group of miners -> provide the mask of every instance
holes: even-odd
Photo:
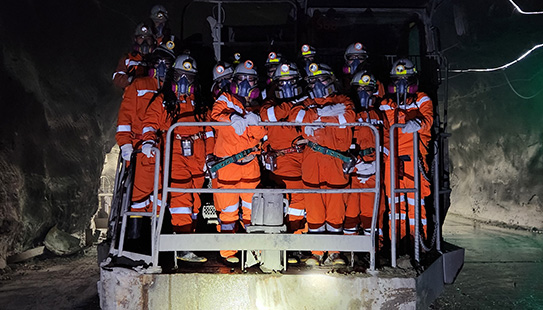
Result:
[[[150,23],[139,24],[135,30],[133,51],[121,60],[113,78],[114,83],[125,90],[119,112],[116,139],[126,165],[135,165],[130,211],[150,212],[152,207],[156,147],[163,154],[167,130],[177,122],[228,122],[230,126],[179,126],[174,129],[172,139],[170,185],[179,188],[203,188],[207,176],[214,189],[254,189],[260,186],[291,189],[348,189],[375,188],[376,173],[380,173],[381,184],[376,234],[382,247],[386,211],[392,201],[387,191],[393,181],[395,188],[414,188],[415,173],[420,173],[421,231],[415,233],[415,192],[395,196],[399,238],[427,233],[424,200],[430,193],[430,183],[425,173],[433,116],[432,100],[424,93],[418,91],[417,70],[411,60],[400,57],[393,63],[390,72],[390,84],[387,88],[371,73],[366,47],[358,42],[349,45],[345,51],[343,72],[346,82],[343,86],[327,64],[318,61],[316,48],[306,44],[301,47],[299,60],[295,62],[286,59],[276,51],[269,53],[264,64],[267,80],[261,84],[254,61],[238,59],[237,63],[217,62],[213,68],[212,107],[204,104],[198,78],[198,68],[195,58],[187,51],[176,56],[167,26],[167,12],[161,5],[152,8]],[[285,219],[289,233],[370,234],[375,193],[320,193],[287,193],[289,205]],[[218,231],[222,233],[242,232],[251,222],[252,193],[222,193],[218,191],[212,195],[219,220]],[[202,203],[197,193],[171,193],[167,201],[174,233],[193,233]],[[345,258],[337,252],[313,251],[304,261],[307,265],[345,265]],[[397,180],[390,180],[389,149],[389,127],[395,124],[402,124],[395,135]],[[204,263],[207,259],[187,250],[177,255],[179,260]],[[235,250],[219,251],[226,263],[239,263]],[[375,135],[369,126],[340,126],[356,122],[372,124],[378,131],[380,149],[376,149]],[[418,132],[419,154],[413,155],[414,132]],[[294,125],[265,126],[273,122],[288,122]],[[288,262],[301,262],[301,257],[292,256]],[[416,157],[420,164],[419,171],[414,171]]]

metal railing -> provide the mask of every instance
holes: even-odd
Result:
[[[226,250],[230,249],[247,250],[329,250],[360,252],[370,252],[370,270],[375,270],[375,255],[376,241],[375,236],[380,196],[381,180],[381,161],[376,159],[376,180],[374,188],[350,189],[267,189],[260,188],[252,189],[219,189],[197,188],[176,188],[169,185],[170,169],[163,169],[162,199],[159,217],[153,216],[152,237],[152,268],[149,272],[161,272],[158,263],[158,254],[162,251],[203,250]],[[370,236],[364,235],[351,236],[298,234],[240,234],[161,234],[165,210],[170,193],[276,193],[280,194],[291,193],[363,193],[370,192],[375,194]],[[214,126],[231,126],[230,122],[181,122],[171,126],[166,135],[166,142],[164,150],[164,167],[170,167],[171,158],[172,134],[174,129],[181,126]],[[375,138],[375,150],[381,150],[379,131],[372,125],[368,123],[347,123],[343,124],[331,123],[319,123],[317,125],[338,127],[365,126],[372,130]],[[265,122],[260,122],[258,126],[313,126],[317,123]],[[158,181],[158,174],[160,170],[156,167],[155,174],[155,201],[153,201],[153,215],[155,213],[157,203]]]
[[[159,252],[191,250],[195,251],[236,249],[241,251],[252,250],[330,250],[350,252],[370,252],[370,270],[375,271],[376,249],[376,231],[381,188],[381,155],[380,134],[376,127],[368,123],[302,123],[280,122],[261,122],[256,126],[312,126],[317,125],[337,127],[365,126],[371,129],[375,138],[375,148],[379,153],[376,160],[375,187],[358,189],[347,188],[343,189],[272,189],[266,188],[244,189],[190,188],[171,187],[169,183],[170,169],[163,169],[161,208],[158,212],[158,197],[160,180],[161,152],[157,148],[153,148],[156,160],[155,165],[152,212],[128,212],[128,204],[123,205],[123,218],[117,255],[145,261],[152,266],[147,271],[155,274],[162,271],[158,263]],[[264,193],[275,194],[298,193],[366,193],[375,193],[370,235],[354,235],[268,234],[161,234],[165,211],[170,193]],[[396,213],[396,194],[415,193],[415,212],[414,255],[415,261],[420,262],[420,243],[419,236],[421,211],[418,132],[413,132],[413,142],[414,188],[395,188],[397,182],[391,182],[389,191],[391,235],[391,266],[397,267]],[[126,218],[131,215],[151,217],[151,256],[129,252],[123,250],[126,226]],[[171,167],[171,154],[173,132],[175,128],[183,126],[210,126],[215,127],[232,125],[228,122],[181,122],[173,125],[168,130],[164,147],[164,167]],[[396,128],[403,128],[405,124],[396,124],[390,127],[390,167],[396,166]],[[440,239],[439,210],[439,192],[434,197],[436,212],[438,241]],[[390,169],[390,180],[396,180],[396,169]],[[440,177],[434,174],[434,182],[438,182]]]
[[[401,194],[414,193],[414,217],[415,225],[413,234],[414,240],[414,260],[420,264],[420,251],[422,240],[420,233],[421,213],[421,191],[420,172],[419,143],[418,132],[413,132],[413,169],[414,187],[410,188],[396,188],[396,161],[396,129],[405,127],[405,124],[395,124],[390,127],[389,133],[390,141],[390,157],[389,155],[390,169],[389,201],[390,205],[391,241],[391,263],[392,267],[397,267],[397,252],[396,215],[396,204],[396,195]],[[448,193],[451,191],[440,190],[439,167],[439,148],[435,145],[434,161],[433,190],[433,206],[435,210],[435,215],[434,232],[436,240],[435,244],[437,251],[441,251],[441,233],[440,196]],[[398,199],[398,203],[402,203],[402,199]]]
[[[414,193],[415,195],[414,201],[415,205],[415,217],[414,248],[415,261],[420,262],[420,251],[419,249],[420,245],[418,235],[419,234],[420,210],[421,205],[420,200],[420,184],[419,161],[419,150],[418,133],[417,131],[413,132],[413,154],[414,188],[396,188],[396,149],[396,141],[395,136],[396,128],[401,128],[405,127],[405,124],[395,124],[390,127],[389,133],[390,141],[390,154],[389,158],[390,164],[390,190],[389,201],[390,205],[391,249],[391,263],[392,267],[397,267],[397,259],[396,249],[397,251],[396,224],[396,194],[401,194]],[[397,202],[401,203],[403,201],[399,198]]]

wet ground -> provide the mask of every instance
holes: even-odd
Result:
[[[434,303],[432,309],[543,309],[543,233],[523,230],[497,227],[450,215],[447,218],[443,233],[445,240],[466,249],[464,266],[453,285],[446,286],[445,291]]]
[[[543,309],[543,233],[498,227],[455,216],[449,214],[444,229],[444,240],[466,249],[465,264],[455,283],[446,287],[442,295],[432,304],[431,309]],[[9,270],[4,270],[0,275],[0,309],[99,309],[99,301],[95,284],[99,278],[99,270],[96,263],[96,248],[90,248],[83,253],[65,258],[51,257],[34,259],[24,263],[11,265]],[[230,273],[239,271],[217,265],[219,272]],[[288,272],[294,272],[303,267],[293,267]],[[325,267],[320,272],[330,272]],[[213,254],[208,257],[213,261]],[[187,267],[180,265],[180,269]],[[250,268],[249,272],[256,272]]]

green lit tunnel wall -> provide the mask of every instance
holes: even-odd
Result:
[[[537,49],[522,60],[505,69],[494,72],[468,73],[451,73],[449,83],[449,131],[452,135],[450,144],[452,165],[452,179],[453,187],[451,212],[485,220],[491,220],[516,225],[543,228],[542,205],[543,187],[542,176],[543,164],[543,49]],[[489,2],[487,6],[474,6],[466,1],[458,1],[450,12],[455,12],[457,20],[460,24],[442,31],[442,47],[452,69],[481,68],[499,67],[515,60],[534,46],[543,42],[543,15],[522,15],[514,11],[508,0],[498,4]],[[464,19],[458,17],[463,14]]]

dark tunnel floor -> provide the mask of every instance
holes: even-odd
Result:
[[[540,309],[543,305],[543,234],[533,232],[495,227],[452,215],[448,215],[444,231],[444,240],[466,249],[465,264],[454,284],[446,287],[442,295],[432,304],[431,309]],[[99,269],[96,263],[96,247],[91,247],[83,253],[68,257],[38,257],[26,262],[12,265],[0,275],[0,303],[2,309],[99,309],[99,301],[96,284],[99,279]],[[238,267],[234,271],[216,261],[217,254],[209,252],[209,268],[222,272],[240,272]],[[291,266],[287,273],[305,271],[303,266]],[[331,268],[321,267],[311,271],[319,273],[333,272]],[[180,271],[188,271],[191,267],[186,264],[179,264]],[[257,267],[250,267],[247,272],[259,272]]]

